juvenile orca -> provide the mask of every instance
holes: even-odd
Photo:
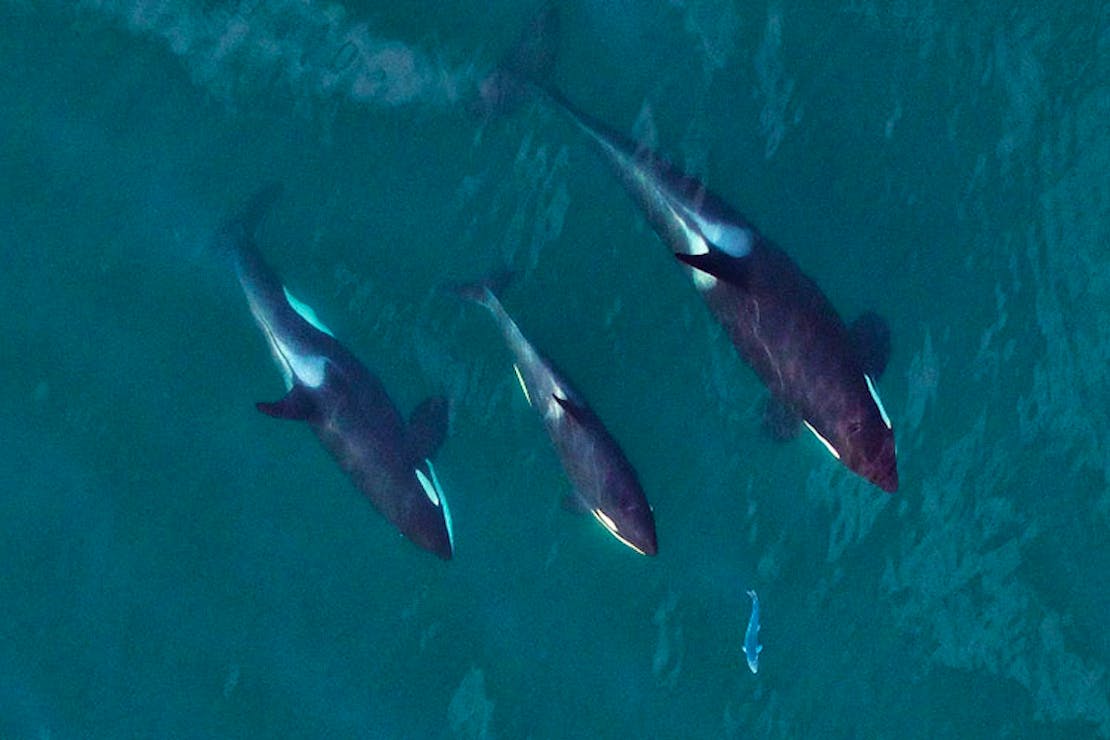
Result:
[[[276,184],[257,193],[240,213],[224,223],[216,236],[216,250],[230,258],[255,320],[267,340],[274,359],[285,380],[288,393],[278,402],[256,404],[260,411],[273,417],[308,422],[320,440],[374,506],[409,539],[447,561],[453,554],[452,523],[447,503],[430,458],[446,438],[447,406],[445,398],[433,397],[421,402],[406,424],[379,380],[337,340],[312,309],[295,298],[264,261],[253,240],[258,224],[281,192]]]
[[[890,349],[886,325],[872,313],[848,328],[818,286],[792,260],[739,213],[697,179],[684,174],[650,148],[641,145],[574,106],[549,78],[557,47],[558,14],[553,4],[547,4],[533,19],[516,46],[480,85],[472,110],[487,115],[506,112],[535,91],[561,111],[593,142],[661,239],[689,269],[693,282],[737,349],[773,395],[772,415],[796,429],[799,419],[841,463],[884,490],[893,493],[898,486],[893,430],[875,385]],[[885,347],[874,348],[886,338]]]
[[[587,403],[550,361],[536,350],[506,311],[488,284],[473,284],[456,288],[462,297],[483,305],[490,311],[515,359],[514,370],[526,399],[539,413],[573,487],[574,495],[569,501],[571,509],[590,513],[618,540],[643,555],[656,555],[658,550],[653,513],[632,466],[617,443]]]

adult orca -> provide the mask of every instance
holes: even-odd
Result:
[[[847,467],[889,493],[898,489],[894,434],[875,385],[889,355],[889,334],[884,321],[869,313],[848,328],[815,282],[736,210],[697,179],[683,173],[658,154],[579,109],[552,83],[551,72],[556,55],[559,17],[554,4],[546,4],[533,19],[514,48],[481,83],[471,110],[486,115],[506,112],[536,92],[565,114],[595,145],[660,238],[689,270],[694,284],[737,349],[773,395],[769,416],[777,419],[777,426],[797,429],[799,420]]]
[[[267,340],[274,359],[285,380],[288,392],[280,401],[256,404],[260,411],[273,417],[307,422],[330,453],[377,510],[412,541],[447,561],[453,554],[452,521],[443,492],[430,459],[446,437],[448,405],[443,397],[432,397],[419,404],[406,424],[387,394],[381,381],[338,341],[311,308],[294,297],[264,261],[253,239],[257,226],[280,194],[281,187],[273,184],[257,193],[241,211],[223,224],[216,235],[216,250],[230,258],[254,319]]]
[[[456,287],[458,294],[483,306],[491,312],[514,358],[514,371],[527,401],[539,413],[572,485],[574,495],[568,499],[568,508],[592,514],[614,538],[643,555],[656,555],[658,551],[654,516],[634,469],[619,446],[594,411],[553,364],[535,349],[503,307],[489,284],[472,284]]]

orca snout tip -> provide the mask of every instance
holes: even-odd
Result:
[[[448,537],[440,537],[433,535],[428,535],[422,536],[418,534],[410,538],[423,549],[433,554],[442,561],[449,561],[453,560],[454,552],[453,544]]]
[[[658,548],[657,537],[653,525],[638,533],[634,540],[631,537],[629,542],[633,549],[643,555],[653,557],[658,554]]]
[[[873,478],[873,482],[884,491],[891,494],[897,492],[899,485],[899,478],[897,468],[892,464],[889,468]]]
[[[443,561],[449,561],[453,559],[454,551],[454,546],[452,537],[449,530],[445,530],[435,534],[424,546],[430,551]]]
[[[648,506],[646,512],[642,511],[638,515],[625,518],[622,523],[623,533],[617,535],[619,539],[624,539],[627,544],[638,553],[651,557],[658,555],[658,543],[654,517]]]

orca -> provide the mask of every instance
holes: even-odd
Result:
[[[782,429],[796,430],[801,421],[841,464],[888,492],[896,491],[899,485],[893,427],[878,393],[877,382],[889,355],[889,330],[875,314],[867,313],[850,327],[845,324],[821,289],[786,253],[756,229],[754,225],[699,180],[681,172],[662,156],[579,109],[551,81],[551,68],[556,57],[559,16],[554,4],[548,4],[535,16],[514,48],[480,84],[471,110],[487,116],[508,112],[535,93],[568,117],[596,147],[657,234],[689,272],[695,286],[741,356],[771,392],[772,404],[767,415]]]
[[[458,294],[487,308],[494,318],[514,358],[514,371],[526,400],[539,413],[573,488],[573,495],[565,501],[568,509],[591,514],[614,538],[640,554],[654,556],[658,551],[654,515],[633,467],[618,444],[586,401],[555,366],[533,346],[504,308],[489,284],[480,283],[455,287]]]
[[[263,259],[253,239],[259,223],[278,198],[282,187],[273,184],[259,191],[239,213],[222,224],[215,239],[217,251],[231,260],[254,319],[266,339],[289,392],[280,400],[255,404],[261,412],[275,418],[307,422],[328,451],[375,508],[410,540],[446,561],[452,558],[454,548],[452,523],[447,501],[430,458],[445,439],[447,428],[447,401],[435,396],[420,403],[406,422],[387,394],[381,381],[338,341],[310,307],[293,296]]]

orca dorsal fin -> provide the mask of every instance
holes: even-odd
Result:
[[[570,400],[553,393],[552,398],[570,417],[580,424],[585,425],[588,423],[587,410],[581,406]]]
[[[889,327],[885,320],[875,312],[868,311],[861,314],[849,327],[850,337],[864,372],[876,380],[880,378],[888,363],[891,351],[891,335]]]
[[[432,457],[446,439],[448,424],[448,400],[443,396],[434,396],[426,399],[417,406],[410,415],[406,431],[406,439],[410,460],[419,461]]]
[[[768,396],[764,403],[761,422],[762,429],[770,438],[777,442],[785,442],[797,437],[802,426],[802,417],[795,411],[786,406],[783,402],[772,396]]]
[[[281,399],[275,402],[256,402],[256,408],[261,412],[275,418],[302,421],[309,419],[315,410],[315,405],[310,394],[305,387],[296,383],[289,392]]]
[[[733,257],[719,250],[710,250],[709,252],[698,254],[675,253],[675,257],[681,262],[694,269],[712,276],[724,282],[743,288],[747,286],[750,278],[749,261],[741,257]]]
[[[279,183],[270,183],[256,192],[240,211],[224,221],[217,232],[215,243],[217,251],[231,253],[241,245],[252,243],[260,222],[277,201],[283,191],[283,186]]]

